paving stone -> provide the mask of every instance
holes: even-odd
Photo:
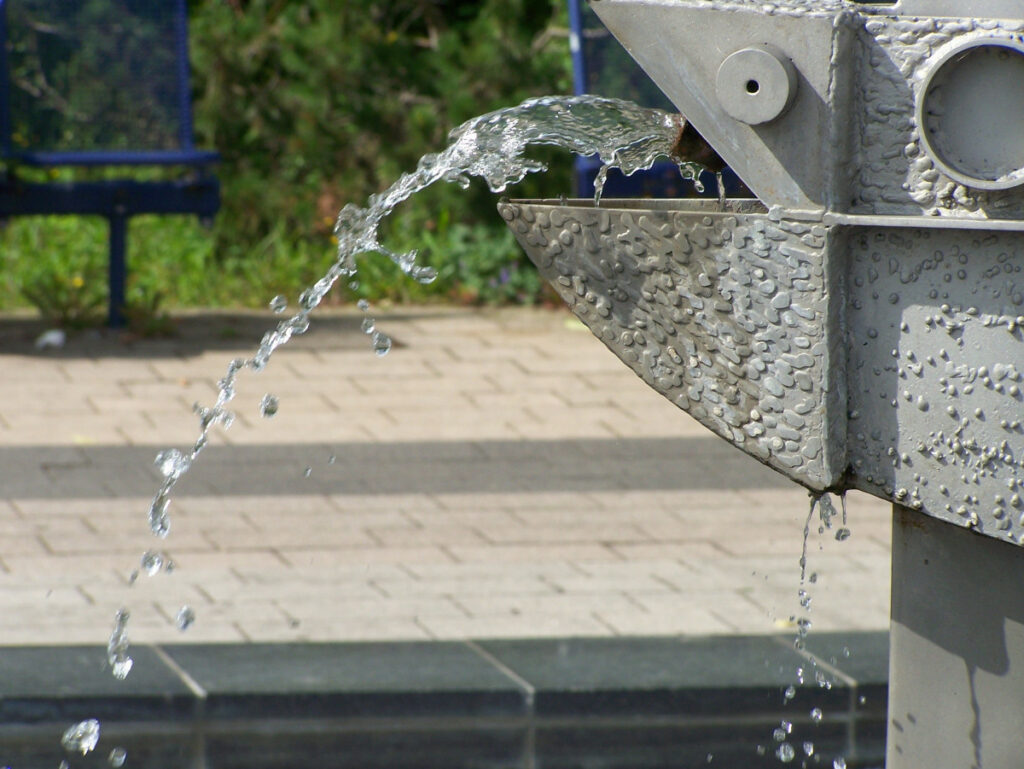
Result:
[[[612,635],[643,624],[648,633],[670,634],[688,612],[710,632],[767,627],[788,621],[798,582],[796,564],[808,502],[807,493],[730,448],[643,384],[565,313],[536,310],[488,311],[436,308],[379,314],[378,322],[401,342],[386,359],[369,355],[356,315],[326,315],[317,329],[280,351],[264,374],[241,376],[235,428],[214,433],[211,444],[175,491],[171,536],[161,544],[146,533],[145,512],[159,481],[151,460],[166,445],[189,445],[197,433],[189,399],[212,393],[231,356],[246,355],[272,319],[261,313],[187,319],[179,339],[126,346],[101,339],[71,344],[56,357],[4,355],[14,376],[0,383],[0,402],[19,405],[9,421],[0,416],[0,580],[71,596],[77,585],[95,582],[102,601],[112,600],[144,548],[165,546],[180,566],[175,580],[215,601],[216,611],[191,638],[260,638],[259,617],[280,615],[275,603],[308,599],[304,617],[312,623],[314,606],[324,606],[314,638],[366,637],[341,606],[345,590],[372,607],[372,580],[410,587],[379,610],[396,618],[374,631],[392,637],[403,626],[418,637],[467,637],[474,632],[549,635],[571,627],[582,633]],[[888,504],[851,493],[847,508],[854,535],[843,551],[811,552],[822,576],[815,605],[817,627],[876,627],[887,606],[890,517]],[[415,623],[414,604],[439,590],[475,598],[483,585],[518,581],[567,595],[556,610],[574,618],[571,625],[543,615],[551,607],[485,617],[440,616],[430,628]],[[286,399],[274,420],[259,419],[254,404],[269,389]],[[628,603],[611,602],[598,620],[592,599],[608,591]],[[167,633],[166,615],[144,631]],[[40,611],[32,620],[52,630],[52,618]],[[109,632],[109,617],[102,616],[99,641]],[[853,583],[862,586],[856,597],[841,597]]]

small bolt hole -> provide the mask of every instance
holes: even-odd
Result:
[[[752,94],[758,93],[760,89],[760,85],[758,81],[753,79],[747,81],[746,85],[746,89],[747,93]]]

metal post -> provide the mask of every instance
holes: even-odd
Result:
[[[888,750],[886,769],[919,769],[924,766],[999,769],[1019,768],[1024,751],[1024,561],[1018,546],[985,537],[898,505],[894,506]]]
[[[108,217],[109,227],[109,258],[108,273],[109,278],[108,327],[117,328],[124,326],[123,309],[125,305],[126,255],[126,231],[128,218],[124,213],[116,212]]]

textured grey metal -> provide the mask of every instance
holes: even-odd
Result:
[[[837,272],[827,269],[826,255],[832,234],[829,227],[771,219],[756,201],[730,203],[726,211],[706,200],[665,201],[605,201],[599,209],[588,201],[503,202],[498,208],[533,261],[583,322],[647,383],[719,435],[807,487],[819,491],[839,485],[845,468],[845,423],[844,358],[837,306],[828,302]]]
[[[1024,186],[1024,130],[985,123],[1024,111],[1024,78],[1016,78],[1024,21],[905,16],[904,7],[923,12],[924,0],[885,5],[821,0],[767,4],[750,0],[599,0],[594,8],[680,107],[761,199],[757,204],[686,202],[532,202],[503,203],[500,210],[532,259],[594,333],[657,390],[744,451],[813,490],[857,488],[993,537],[1024,542],[1024,492],[1017,486],[1024,462]],[[795,92],[773,85],[793,103],[763,124],[731,103],[746,83],[784,57],[797,72]],[[972,126],[945,108],[962,100],[993,105],[993,115],[972,114]],[[719,73],[734,68],[724,89]],[[974,150],[974,139],[993,152]]]
[[[594,10],[760,201],[715,203],[695,201],[511,201],[498,207],[527,253],[578,316],[646,382],[734,445],[812,490],[858,488],[895,502],[888,769],[959,765],[1008,769],[1022,764],[1024,705],[1024,594],[1016,587],[1024,576],[1024,535],[1024,108],[1024,5],[1018,0],[901,0],[895,3],[815,0],[599,0]],[[792,89],[774,64],[784,61],[797,73]],[[940,523],[947,521],[1008,542],[991,541]]]

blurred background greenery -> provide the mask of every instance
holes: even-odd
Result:
[[[130,222],[128,303],[142,313],[161,307],[263,306],[275,293],[293,297],[325,270],[333,257],[332,228],[336,213],[346,202],[360,203],[414,166],[422,154],[443,148],[448,131],[468,118],[542,94],[572,91],[565,0],[188,0],[196,145],[219,150],[223,206],[211,229],[188,217],[137,217]],[[364,256],[357,289],[342,288],[331,301],[454,301],[462,303],[536,302],[542,298],[542,285],[495,212],[496,197],[480,182],[465,192],[454,185],[437,185],[402,206],[386,227],[384,242],[395,251],[418,247],[425,262],[437,267],[440,279],[427,287],[408,280],[384,256]],[[106,222],[82,217],[35,217],[10,220],[0,235],[0,309],[35,306],[64,325],[85,325],[100,317],[106,290]],[[517,196],[554,195],[571,191],[571,156],[538,150],[551,172],[530,178],[514,189]]]

